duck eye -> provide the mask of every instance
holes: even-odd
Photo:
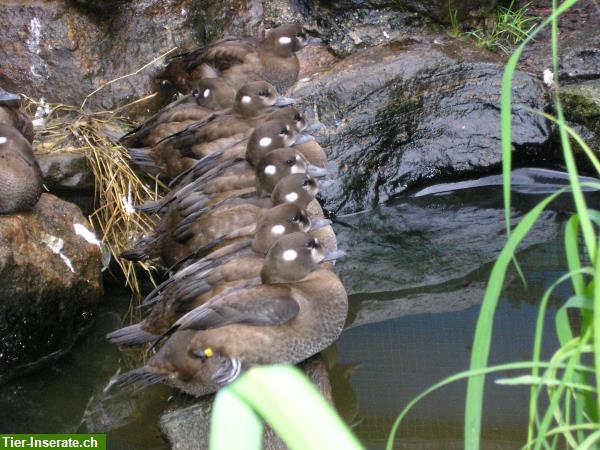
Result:
[[[317,244],[316,240],[314,239],[312,239],[307,243],[307,247],[312,249],[316,248]]]
[[[267,91],[261,91],[259,94],[259,96],[266,97],[270,96],[269,95],[269,92]]]
[[[307,35],[303,32],[298,32],[296,36],[301,38],[305,38],[306,36]]]
[[[200,93],[198,88],[194,88],[192,91],[192,95],[195,97],[197,97],[199,94]]]
[[[297,213],[299,214],[297,214],[292,218],[292,222],[300,222],[302,218],[301,214]]]
[[[301,121],[302,119],[301,115],[299,113],[295,115],[294,118],[295,121]]]
[[[305,187],[310,185],[310,180],[304,180],[302,184],[302,186],[304,186]]]
[[[288,165],[293,165],[295,163],[295,159],[288,159],[290,160],[286,160],[285,163]]]
[[[287,135],[288,133],[288,132],[287,128],[282,128],[280,132],[280,134],[282,134]]]

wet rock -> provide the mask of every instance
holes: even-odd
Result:
[[[570,126],[578,133],[596,155],[600,157],[600,79],[571,84],[560,88],[560,96],[565,114]],[[577,154],[581,167],[590,170],[593,174],[595,170],[586,155],[573,140],[572,142],[573,148],[580,151]],[[557,130],[556,133],[556,142],[560,142]]]
[[[558,77],[562,80],[579,80],[600,78],[600,35],[598,31],[600,24],[600,15],[598,11],[598,6],[593,0],[581,0],[559,18],[559,39],[558,43],[559,55],[559,72]],[[550,28],[546,27],[536,38],[533,42],[527,45],[520,59],[521,67],[541,77],[544,69],[552,69]],[[552,12],[547,2],[535,2],[544,6],[538,15],[547,16]],[[533,9],[534,14],[539,12]]]
[[[341,218],[335,228],[339,247],[347,252],[349,256],[337,262],[336,269],[350,296],[350,310],[347,325],[351,327],[408,315],[462,310],[481,302],[490,268],[506,241],[501,188],[456,192],[450,195],[406,198],[368,212]],[[536,225],[520,247],[521,251],[556,238],[561,229],[558,213],[553,210],[542,213]],[[517,222],[529,208],[539,201],[539,196],[514,197],[513,223]]]
[[[366,1],[324,2],[274,0],[263,1],[264,20],[267,25],[274,25],[284,22],[293,22],[302,23],[307,29],[316,34],[324,40],[336,56],[347,56],[358,49],[386,43],[408,33],[422,33],[427,30],[434,29],[440,31],[439,27],[426,17],[408,9],[399,7],[399,2],[388,1],[374,2]]]
[[[478,19],[494,10],[498,4],[498,0],[454,0],[450,1],[444,0],[431,0],[427,1],[413,0],[401,0],[393,2],[397,5],[420,13],[428,16],[442,23],[450,23],[450,11],[456,14],[457,20],[461,21]]]
[[[163,415],[160,420],[160,427],[170,443],[173,450],[207,450],[210,427],[210,419],[212,411],[213,396],[206,399],[202,399],[189,406],[172,411]],[[325,363],[319,355],[302,363],[300,367],[315,385],[330,404],[332,403],[331,386]],[[272,429],[266,427],[263,448],[271,450],[283,450],[287,448]]]
[[[46,359],[60,355],[72,345],[78,335],[88,323],[103,292],[100,267],[100,248],[90,230],[90,225],[77,207],[48,194],[43,194],[33,211],[28,213],[0,216],[0,382],[36,367]]]
[[[327,208],[334,212],[348,213],[373,207],[410,188],[437,179],[471,175],[496,169],[500,163],[500,88],[504,65],[495,55],[457,40],[419,37],[359,51],[314,76],[310,81],[296,83],[291,94],[301,99],[300,105],[308,115],[312,115],[327,126],[318,140],[328,152],[329,162],[340,170],[340,176],[323,187]],[[545,159],[550,132],[545,120],[525,109],[530,108],[543,110],[546,106],[544,89],[534,78],[522,72],[516,72],[513,85],[513,143],[516,162]]]

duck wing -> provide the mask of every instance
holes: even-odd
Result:
[[[240,289],[216,297],[208,303],[198,307],[181,317],[173,326],[168,333],[178,329],[183,329],[203,330],[221,327],[234,324],[240,324],[258,326],[275,326],[284,324],[296,317],[300,309],[299,305],[292,296],[288,288],[266,285],[261,285],[252,288]]]

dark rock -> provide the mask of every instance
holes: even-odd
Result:
[[[418,0],[398,0],[393,3],[399,6],[409,9],[428,16],[442,23],[450,23],[450,11],[456,14],[457,20],[461,21],[470,20],[478,20],[483,16],[493,11],[498,4],[498,0],[430,0],[426,1]]]
[[[87,158],[84,154],[71,152],[61,153],[39,154],[36,157],[44,175],[44,180],[45,184],[50,190],[89,191],[93,190],[94,186],[94,177],[88,164]]]
[[[341,61],[307,81],[298,83],[293,87],[292,95],[299,98],[301,107],[328,127],[318,139],[326,150],[331,164],[340,170],[339,178],[324,185],[323,192],[327,208],[335,212],[347,213],[370,208],[412,187],[437,179],[471,175],[496,169],[501,162],[500,145],[500,87],[504,67],[495,55],[456,40],[417,38],[384,46],[362,50]],[[550,133],[546,120],[525,109],[530,108],[543,110],[546,106],[544,90],[540,83],[524,72],[516,72],[513,84],[513,140],[515,160],[522,161],[545,159]]]
[[[103,291],[101,282],[100,247],[94,240],[90,225],[77,207],[48,194],[43,194],[33,211],[28,213],[0,216],[0,382],[38,366],[45,359],[60,355],[72,345],[80,332],[89,322]]]
[[[381,206],[374,210],[341,218],[335,229],[339,247],[349,254],[337,262],[336,269],[350,296],[350,308],[347,326],[353,327],[407,315],[458,311],[480,303],[483,298],[490,268],[506,242],[502,192],[499,187],[456,192],[450,195],[399,199],[387,206]],[[555,238],[562,231],[557,211],[544,211],[537,224],[519,247],[522,251]],[[512,223],[517,223],[528,209],[540,200],[539,196],[521,196],[513,199]]]
[[[161,429],[171,444],[172,450],[207,450],[209,447],[208,443],[213,400],[213,396],[200,400],[190,406],[177,409],[163,415],[160,420]],[[320,356],[316,356],[301,364],[300,367],[315,385],[330,404],[332,404],[331,387],[326,365]],[[272,429],[266,426],[263,448],[271,450],[282,450],[287,448]]]
[[[598,31],[600,24],[600,16],[596,2],[589,0],[581,0],[559,18],[559,34],[558,38],[559,60],[559,70],[558,79],[563,80],[576,80],[600,78],[600,35]],[[521,67],[537,75],[541,78],[544,70],[552,69],[550,28],[549,26],[538,35],[534,41],[527,45],[520,59]],[[540,16],[547,16],[552,11],[547,2],[534,2],[543,4],[544,8],[540,12]],[[531,13],[537,13],[533,9]]]
[[[301,23],[309,30],[323,39],[337,56],[346,56],[358,49],[386,43],[408,33],[422,33],[430,29],[441,30],[430,19],[412,11],[398,9],[398,2],[390,1],[372,2],[362,1],[332,2],[326,1],[322,2],[275,0],[263,2],[265,24],[274,25],[284,22],[294,22]]]

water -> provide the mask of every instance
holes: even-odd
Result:
[[[341,414],[369,449],[383,448],[394,419],[407,402],[430,385],[467,367],[475,323],[490,267],[505,240],[499,188],[483,188],[437,197],[404,198],[372,212],[340,218],[336,229],[342,248],[349,250],[349,257],[337,266],[350,295],[350,312],[347,328],[338,342],[324,353],[332,383],[333,395]],[[49,433],[108,430],[110,449],[169,449],[157,423],[163,411],[176,408],[183,396],[160,386],[135,395],[106,399],[101,390],[121,366],[131,367],[132,353],[121,353],[103,339],[104,334],[119,327],[130,300],[126,291],[114,290],[108,293],[91,332],[64,358],[41,371],[4,386],[0,392],[0,431]],[[526,290],[512,271],[508,276],[507,286],[498,308],[491,360],[495,363],[528,359],[531,353],[533,328],[538,300],[551,282],[564,272],[565,260],[560,237],[569,204],[565,202],[545,214],[518,256],[529,284]],[[434,394],[413,410],[401,428],[396,448],[424,449],[461,448],[464,395],[464,383],[458,383]],[[528,404],[523,389],[488,385],[482,449],[517,448],[523,443]],[[545,331],[545,354],[557,343],[552,328],[555,307],[569,295],[568,288],[560,288],[552,298]],[[539,197],[516,196],[513,216],[517,220]]]

